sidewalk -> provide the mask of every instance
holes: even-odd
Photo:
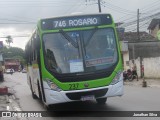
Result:
[[[153,87],[160,88],[160,79],[145,79],[145,80],[147,83],[147,87]],[[142,87],[143,82],[142,84],[143,80],[143,79],[140,78],[138,82],[137,79],[135,79],[132,81],[127,81],[129,80],[124,81],[124,85],[133,86]]]
[[[6,114],[5,112],[9,113],[7,112],[14,111],[19,111],[19,106],[17,102],[17,100],[14,94],[14,90],[13,89],[9,87],[8,90],[8,94],[2,94],[2,92],[1,90],[0,97],[0,110],[2,118],[1,116],[0,120],[11,120],[9,119],[16,120],[22,120],[17,117],[13,117],[13,118],[8,117],[8,115],[7,113],[7,118],[6,116],[5,118]],[[7,81],[2,81],[4,82],[0,82],[0,88],[2,88],[6,87],[6,83],[5,82]],[[4,114],[5,116],[3,116]]]
[[[7,87],[3,85],[3,82],[0,82],[0,90],[1,88],[0,95],[0,111],[12,111],[13,109],[12,108],[12,104],[11,106],[12,99],[15,99],[13,95],[11,94],[12,92],[12,90],[8,88],[8,92],[5,94],[3,94],[2,89],[2,88]],[[7,94],[8,93],[10,94]]]

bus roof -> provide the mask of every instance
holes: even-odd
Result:
[[[59,18],[72,17],[84,16],[97,15],[110,15],[111,17],[111,14],[107,13],[93,13],[87,14],[82,13],[78,14],[72,14],[68,15],[56,16],[51,17],[43,18],[38,21],[40,21],[48,19],[54,19]]]

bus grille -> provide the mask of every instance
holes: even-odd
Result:
[[[94,95],[95,97],[96,98],[104,96],[107,92],[108,90],[108,88],[104,89],[90,91],[80,92],[70,93],[66,93],[66,96],[71,100],[80,100],[82,96],[87,96]]]

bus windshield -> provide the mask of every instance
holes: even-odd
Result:
[[[115,34],[113,28],[106,28],[100,29],[96,28],[98,29],[85,30],[77,31],[70,31],[64,32],[66,31],[61,31],[57,33],[52,33],[44,34],[43,37],[44,50],[45,62],[46,68],[50,71],[51,71],[63,74],[64,73],[81,73],[85,72],[86,73],[90,72],[94,72],[98,70],[104,70],[114,65],[118,60],[118,56],[116,43]]]

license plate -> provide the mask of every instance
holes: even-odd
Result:
[[[81,97],[81,101],[94,100],[95,100],[95,99],[94,95],[89,95],[91,96],[83,96]]]

